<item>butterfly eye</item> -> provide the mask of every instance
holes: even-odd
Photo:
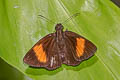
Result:
[[[61,23],[60,23],[56,25],[55,29],[58,30],[63,30],[63,27]]]

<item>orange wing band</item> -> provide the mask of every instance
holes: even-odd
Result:
[[[33,49],[37,58],[40,62],[45,63],[46,61],[46,54],[43,50],[43,48],[41,44],[39,45],[37,45],[33,47]]]
[[[77,56],[79,57],[83,55],[85,46],[85,39],[81,38],[76,38],[76,42],[77,40],[76,45],[77,43],[76,48]]]

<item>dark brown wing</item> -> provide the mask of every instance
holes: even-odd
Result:
[[[54,37],[54,33],[50,34],[49,34],[38,41],[27,53],[24,57],[23,61],[25,61],[23,62],[29,65],[29,66],[36,67],[44,67],[48,65],[49,64],[48,60],[49,60],[48,54],[47,51],[48,53],[48,48],[51,43],[51,41],[52,41]]]
[[[83,60],[90,58],[92,56],[93,56],[97,49],[95,45],[91,42],[83,37],[73,32],[69,31],[65,31],[64,33],[67,38],[68,38],[67,42],[71,42],[69,44],[69,46],[73,47],[70,49],[72,49],[72,53],[75,59],[76,60],[81,62]]]
[[[55,38],[51,41],[49,48],[48,46],[48,49],[49,61],[48,60],[49,64],[44,68],[47,68],[49,70],[53,70],[61,66],[62,63],[59,55],[60,54],[59,51],[58,45]]]
[[[65,48],[63,48],[64,50],[64,56],[65,56],[62,63],[68,65],[74,66],[79,64],[80,62],[75,59],[74,56],[75,50],[73,46],[73,44],[70,39],[66,36],[64,38],[65,42],[65,46],[64,44]]]

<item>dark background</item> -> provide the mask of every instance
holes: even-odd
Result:
[[[120,0],[111,0],[114,4],[120,8]]]

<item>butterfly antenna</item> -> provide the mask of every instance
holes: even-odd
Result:
[[[74,14],[64,21],[63,20],[62,24],[70,20],[74,17],[78,16],[80,13],[76,13]]]
[[[53,21],[49,19],[44,16],[40,15],[37,16],[41,16],[39,17],[43,18],[49,22],[53,23],[54,24],[56,23],[54,22]]]

